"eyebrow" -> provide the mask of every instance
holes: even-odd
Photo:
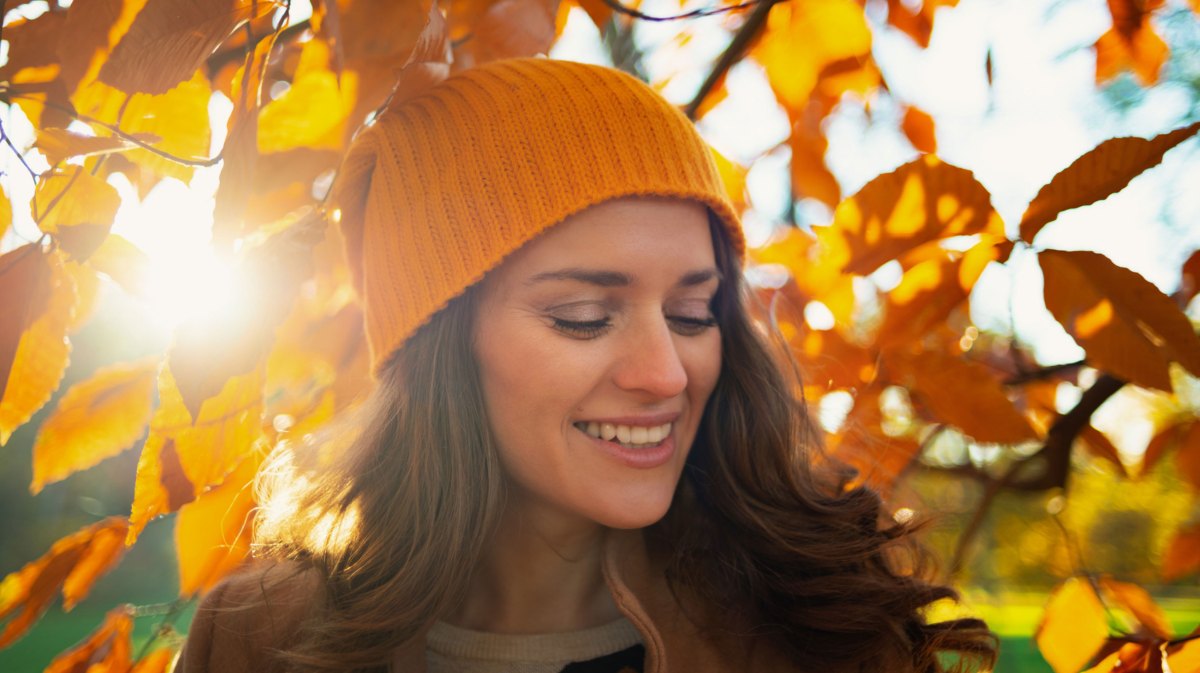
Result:
[[[574,281],[604,287],[626,287],[633,284],[633,277],[625,273],[613,271],[578,268],[567,268],[537,274],[531,277],[525,284],[529,285],[549,281]],[[721,279],[722,275],[715,267],[687,272],[676,284],[677,287],[694,287],[705,283],[713,279]]]

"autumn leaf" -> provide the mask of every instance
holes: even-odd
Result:
[[[746,177],[749,169],[732,161],[711,147],[710,149],[723,185],[736,211],[740,213],[744,212],[747,207],[746,194]]]
[[[176,651],[170,647],[165,647],[154,650],[139,660],[128,673],[171,673]]]
[[[30,489],[35,495],[47,484],[58,481],[77,471],[84,470],[129,448],[144,431],[150,418],[156,371],[159,363],[157,356],[135,362],[113,365],[99,369],[88,379],[72,386],[62,397],[52,414],[43,422],[33,448],[33,479]]]
[[[99,628],[91,634],[79,645],[57,656],[45,670],[45,673],[98,673],[102,671],[121,672],[128,671],[132,664],[132,652],[131,637],[133,626],[133,610],[131,606],[122,605],[110,611]]]
[[[1126,475],[1126,470],[1124,464],[1121,460],[1118,450],[1107,436],[1089,424],[1080,429],[1079,437],[1087,451],[1097,458],[1104,460],[1115,466],[1121,475]]]
[[[1102,200],[1124,188],[1133,178],[1160,163],[1165,153],[1200,131],[1200,121],[1148,140],[1135,137],[1112,138],[1103,142],[1077,159],[1040,190],[1023,214],[1020,225],[1020,239],[1031,244],[1039,231],[1064,211],[1084,206]]]
[[[1147,87],[1158,81],[1159,74],[1168,57],[1168,46],[1154,30],[1150,22],[1151,13],[1161,7],[1164,0],[1109,0],[1108,4],[1113,22],[1112,27],[1098,39],[1094,46],[1096,53],[1096,83],[1100,84],[1112,78],[1125,69],[1131,69],[1139,81]]]
[[[38,129],[35,145],[42,153],[51,166],[56,165],[68,158],[80,156],[90,156],[122,151],[132,148],[132,144],[118,137],[88,136],[57,128]]]
[[[42,280],[45,269],[34,269],[35,281],[33,291],[37,294],[37,287],[45,288],[45,307],[20,335],[12,360],[7,382],[0,400],[0,446],[5,445],[14,430],[30,419],[50,398],[59,385],[68,364],[71,347],[66,337],[73,320],[76,306],[76,292],[72,277],[64,270],[62,255],[59,251],[30,253],[37,248],[24,246],[8,254],[37,254],[43,261],[26,263],[47,264],[49,280]],[[9,259],[7,255],[0,258],[0,265]]]
[[[51,268],[40,246],[33,244],[26,244],[0,256],[0,296],[5,297],[8,309],[0,313],[0,400],[7,385],[19,344],[25,331],[46,309],[51,289]]]
[[[1138,475],[1145,475],[1149,473],[1168,450],[1174,447],[1177,441],[1188,434],[1190,427],[1194,424],[1193,420],[1171,424],[1157,432],[1148,443],[1143,455],[1141,467]]]
[[[1200,629],[1191,633],[1191,639],[1166,647],[1167,661],[1172,673],[1200,673],[1200,638],[1194,637],[1200,634]]]
[[[1191,254],[1182,267],[1180,284],[1177,296],[1181,305],[1185,305],[1200,292],[1200,250],[1196,250]]]
[[[1171,390],[1168,363],[1175,360],[1195,375],[1200,375],[1200,341],[1187,318],[1170,299],[1139,274],[1119,266],[1097,252],[1044,250],[1038,256],[1044,277],[1044,293],[1047,308],[1087,353],[1089,361],[1095,367],[1142,386]]]
[[[768,80],[780,103],[789,111],[802,110],[818,87],[823,72],[833,64],[851,64],[854,69],[862,69],[871,59],[871,34],[861,6],[852,0],[812,0],[804,3],[779,3],[772,8],[767,20],[767,30],[750,54],[765,68]],[[834,88],[823,93],[836,99],[843,92]]]
[[[831,226],[816,228],[817,234],[833,264],[845,272],[866,275],[887,262],[922,244],[944,237],[982,233],[1003,236],[1003,223],[991,206],[990,196],[969,171],[945,163],[933,155],[926,155],[892,172],[879,176],[838,206]]]
[[[601,0],[578,0],[577,4],[587,13],[597,28],[603,32],[612,17],[613,9]]]
[[[126,292],[132,296],[143,297],[149,296],[149,284],[151,276],[151,261],[146,254],[122,236],[115,234],[109,234],[97,250],[87,261],[88,265],[109,277]]]
[[[1164,673],[1163,664],[1163,655],[1157,643],[1149,642],[1123,642],[1118,649],[1102,659],[1096,666],[1089,669],[1083,673]]]
[[[45,12],[31,20],[18,19],[3,27],[3,38],[9,45],[6,64],[0,68],[0,81],[8,82],[16,104],[35,127],[55,126],[66,127],[71,120],[65,109],[69,94],[66,86],[59,77],[61,69],[57,47],[59,38],[67,24],[67,12]]]
[[[51,235],[74,260],[86,260],[102,243],[107,236],[121,202],[116,189],[100,178],[93,175],[82,166],[75,166],[73,171],[42,177],[31,203],[31,208],[41,230]]]
[[[12,223],[12,217],[13,215],[11,203],[6,193],[0,189],[0,240],[4,237]]]
[[[907,138],[914,148],[923,153],[936,153],[937,145],[934,122],[931,116],[915,106],[905,106],[902,120],[901,128]]]
[[[437,3],[433,1],[425,26],[419,35],[411,53],[401,69],[392,92],[386,105],[394,105],[417,95],[448,77],[452,58],[447,25],[437,7]]]
[[[875,356],[868,350],[848,341],[835,330],[815,330],[804,328],[790,340],[806,383],[826,392],[837,389],[854,389],[872,380],[876,372]]]
[[[1195,491],[1200,492],[1200,422],[1194,422],[1186,429],[1186,433],[1181,433],[1180,440],[1176,453],[1176,463],[1180,477],[1190,484]]]
[[[313,150],[340,150],[353,126],[359,121],[350,118],[356,104],[358,75],[353,72],[336,73],[333,69],[333,54],[329,45],[321,40],[310,40],[304,44],[295,75],[288,90],[281,96],[265,104],[258,118],[257,135],[257,149],[263,153],[282,152],[298,148]]]
[[[858,476],[849,486],[865,484],[885,495],[889,494],[897,479],[910,464],[919,451],[921,444],[909,437],[893,437],[885,433],[882,427],[883,415],[880,398],[883,386],[873,385],[859,391],[855,397],[854,404],[838,432],[831,440],[829,450],[831,456],[848,464],[856,469]]]
[[[96,579],[112,568],[119,560],[125,549],[123,542],[128,522],[121,517],[111,517],[57,540],[45,555],[4,578],[0,585],[0,620],[8,619],[0,636],[0,648],[6,647],[21,637],[38,619],[61,588],[63,599],[63,609],[69,611],[88,594]]]
[[[489,61],[548,53],[556,35],[555,29],[558,0],[496,0],[474,21],[472,38],[456,51],[456,65],[461,60],[464,65],[478,65]]]
[[[130,27],[113,49],[99,73],[100,80],[118,89],[131,93],[163,94],[191,77],[219,44],[227,38],[240,23],[274,9],[274,3],[264,0],[148,0]]]
[[[1172,629],[1161,607],[1156,604],[1148,592],[1140,586],[1126,582],[1121,582],[1107,576],[1101,578],[1099,582],[1101,588],[1112,600],[1111,602],[1127,610],[1148,633],[1159,640],[1171,640],[1173,636]]]
[[[248,454],[223,483],[180,509],[175,526],[176,556],[179,562],[180,596],[185,597],[206,592],[224,577],[237,568],[249,555],[249,547],[255,503],[252,482],[262,459],[262,454]]]
[[[914,354],[893,353],[885,358],[885,366],[891,373],[892,381],[909,389],[917,400],[929,410],[934,418],[957,428],[978,441],[1008,444],[1036,439],[1037,435],[1027,421],[1015,408],[1004,392],[999,381],[982,365],[938,351],[925,351]]]
[[[151,520],[175,511],[195,498],[195,488],[185,475],[173,437],[152,434],[145,443],[141,452],[135,475],[134,494],[125,542],[128,547],[135,543],[146,526]]]
[[[829,101],[817,98],[810,100],[804,107],[790,114],[791,132],[788,141],[792,154],[790,165],[793,198],[814,198],[835,209],[841,200],[841,187],[826,164],[825,155],[828,145],[821,124],[833,108]]]
[[[1073,577],[1060,584],[1051,595],[1035,634],[1035,640],[1041,653],[1056,673],[1077,673],[1097,654],[1108,638],[1108,623],[1104,607],[1090,583],[1085,579]]]

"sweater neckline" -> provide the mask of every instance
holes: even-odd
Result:
[[[447,657],[506,662],[514,661],[533,662],[582,661],[596,658],[622,650],[642,642],[640,633],[628,619],[623,617],[606,624],[581,630],[555,633],[529,634],[503,634],[466,629],[440,621],[433,623],[427,635],[426,645],[429,650]]]

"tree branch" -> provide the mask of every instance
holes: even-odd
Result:
[[[29,174],[34,184],[38,184],[38,174],[30,167],[25,158],[12,141],[3,125],[2,121],[0,121],[0,141],[7,145],[19,161]],[[3,11],[3,6],[0,2],[0,11]]]
[[[694,120],[698,110],[707,96],[713,91],[731,67],[741,59],[745,50],[764,25],[770,10],[778,0],[760,0],[754,10],[735,35],[700,88],[691,102],[685,107],[684,111],[688,118]],[[603,0],[608,4],[611,0]]]
[[[1040,380],[1052,378],[1060,373],[1081,368],[1088,365],[1086,359],[1073,362],[1057,364],[1044,367],[1034,370],[1022,372],[1004,381],[1003,384],[1009,386],[1015,386]]]

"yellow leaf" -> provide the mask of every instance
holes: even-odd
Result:
[[[0,256],[0,295],[6,298],[7,310],[0,312],[0,394],[6,388],[18,347],[27,328],[45,312],[52,287],[51,267],[42,249],[35,244],[26,244]]]
[[[11,203],[6,193],[0,189],[0,240],[4,237],[12,223],[12,217],[13,215]]]
[[[129,95],[98,81],[83,86],[73,94],[72,100],[77,112],[118,127],[127,134],[156,140],[150,144],[157,149],[183,159],[194,160],[207,158],[211,138],[208,107],[212,92],[204,74],[198,71],[191,79],[184,81],[161,95],[139,94]],[[159,177],[172,177],[187,183],[191,178],[194,168],[139,148],[127,151],[121,155],[144,170],[139,188],[144,193]]]
[[[1090,365],[1137,384],[1169,391],[1171,386],[1168,370],[1169,361],[1176,361],[1195,375],[1200,375],[1200,342],[1188,319],[1170,299],[1139,274],[1119,266],[1097,252],[1044,250],[1037,255],[1044,275],[1044,294],[1047,308],[1087,353]]]
[[[101,178],[90,174],[83,166],[76,166],[71,171],[44,177],[39,183],[31,203],[31,208],[41,230],[51,235],[75,260],[86,260],[99,246],[107,236],[120,203],[120,198],[115,189]]]
[[[893,375],[892,380],[910,390],[915,398],[929,410],[935,418],[957,428],[978,441],[1009,444],[1038,438],[1027,419],[1018,412],[998,381],[987,368],[979,364],[938,351],[926,351],[910,355],[894,352],[885,357],[885,366]]]
[[[1173,447],[1178,440],[1187,435],[1189,429],[1195,421],[1187,421],[1179,423],[1172,424],[1156,433],[1148,443],[1143,455],[1139,476],[1149,473],[1168,450]]]
[[[860,5],[852,0],[812,0],[802,3],[780,3],[772,8],[767,20],[767,31],[752,53],[753,57],[763,65],[772,88],[780,102],[790,110],[800,110],[805,106],[826,69],[833,64],[852,63],[851,70],[858,69],[871,60],[871,34]],[[823,92],[835,99],[842,92],[835,89]]]
[[[1176,453],[1176,463],[1181,477],[1190,484],[1195,491],[1200,492],[1200,422],[1193,422],[1182,437]]]
[[[1056,588],[1050,597],[1035,635],[1035,640],[1041,653],[1056,673],[1077,673],[1097,654],[1108,638],[1108,626],[1105,610],[1090,583],[1086,579],[1070,578]]]
[[[69,360],[70,343],[67,339],[67,332],[72,320],[76,302],[75,287],[72,278],[64,271],[62,255],[56,251],[44,257],[51,267],[46,308],[24,331],[16,348],[6,386],[0,399],[0,446],[5,445],[14,430],[27,421],[47,402],[61,381]]]
[[[207,0],[203,3],[192,0],[149,0],[117,43],[101,68],[99,76],[102,81],[125,92],[136,93],[163,94],[191,77],[203,64],[217,46],[242,22],[273,10],[274,2],[250,0]]]
[[[1171,673],[1200,673],[1200,639],[1193,639],[1167,648],[1167,660]],[[1200,549],[1197,549],[1197,557],[1200,558]],[[1200,12],[1200,1],[1197,6]],[[1194,631],[1192,635],[1197,635]]]
[[[173,438],[152,434],[145,443],[141,452],[136,472],[133,501],[131,506],[130,523],[125,542],[127,546],[134,544],[149,521],[174,511],[195,498],[195,489],[184,473]]]
[[[177,558],[179,563],[180,595],[184,597],[206,592],[224,577],[236,569],[248,556],[255,502],[252,483],[261,462],[262,455],[250,454],[245,457],[234,472],[220,485],[181,508],[177,517],[175,533]]]
[[[814,228],[835,266],[846,272],[865,275],[887,262],[920,245],[939,238],[980,233],[1004,237],[1003,222],[991,206],[989,193],[968,171],[945,163],[933,155],[926,155],[892,172],[879,176],[838,206],[831,226]]]
[[[1105,141],[1077,159],[1040,190],[1023,214],[1020,226],[1020,239],[1031,243],[1040,230],[1064,211],[1087,205],[1106,198],[1122,189],[1135,177],[1160,163],[1165,153],[1200,131],[1200,121],[1148,140],[1134,137],[1113,138]]]
[[[99,369],[88,379],[72,386],[59,400],[57,407],[41,426],[33,448],[33,478],[30,491],[36,495],[46,484],[58,481],[78,471],[84,470],[127,449],[141,436],[150,418],[158,358],[152,357],[135,362],[113,365]]]
[[[100,298],[100,282],[95,272],[91,267],[72,260],[66,260],[63,265],[64,271],[71,278],[76,290],[76,299],[72,317],[67,327],[68,334],[74,334],[88,321],[95,312]]]
[[[130,606],[122,605],[110,611],[99,628],[91,634],[80,644],[57,656],[43,673],[79,673],[84,671],[98,673],[102,671],[128,671],[132,662],[132,652],[131,637],[133,627],[132,610]]]
[[[353,72],[343,72],[339,75],[332,70],[332,56],[329,44],[314,38],[304,44],[295,76],[289,89],[282,96],[265,104],[258,117],[257,148],[261,153],[276,153],[298,148],[308,148],[312,150],[341,150],[347,134],[347,124],[352,122],[349,116],[356,106],[358,75]]]
[[[43,556],[4,578],[0,585],[0,620],[9,618],[0,634],[0,648],[6,647],[21,637],[37,620],[61,588],[64,596],[63,610],[69,610],[87,595],[97,578],[113,567],[123,554],[125,548],[120,541],[124,539],[127,522],[119,517],[110,517],[57,540]]]
[[[147,255],[119,234],[110,234],[96,251],[88,260],[88,265],[112,279],[125,291],[131,295],[145,297],[149,291],[151,261]]]
[[[790,163],[793,198],[814,198],[835,209],[841,200],[841,187],[825,162],[825,155],[828,145],[821,124],[833,107],[827,99],[812,99],[802,109],[791,111],[791,134],[788,141],[792,154]]]

